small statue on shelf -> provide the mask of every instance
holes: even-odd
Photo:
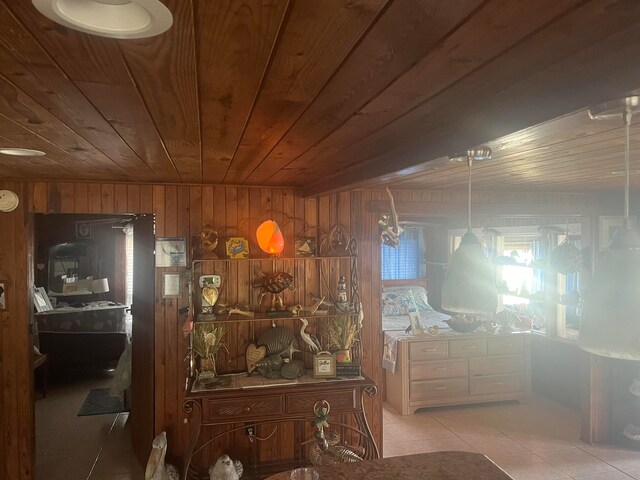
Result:
[[[294,316],[305,315],[309,315],[322,314],[324,313],[318,313],[320,305],[324,302],[325,298],[324,295],[322,298],[316,299],[315,303],[310,306],[304,306],[300,304],[289,307],[288,308]],[[319,312],[324,312],[323,310]]]
[[[282,297],[282,292],[287,289],[296,290],[293,286],[293,276],[284,272],[275,272],[270,274],[266,274],[256,267],[255,272],[256,278],[254,282],[254,287],[260,289],[261,291],[258,301],[259,306],[267,293],[272,293],[272,298],[270,312],[281,312],[286,311]]]
[[[201,253],[203,258],[208,258],[217,259],[218,257],[216,251],[220,237],[220,233],[211,226],[207,224],[202,227],[201,236]]]

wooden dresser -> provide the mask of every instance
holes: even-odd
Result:
[[[421,407],[453,405],[506,400],[527,401],[531,391],[530,344],[530,332],[524,332],[487,334],[483,333],[459,334],[451,331],[434,336],[424,335],[400,338],[398,345],[395,373],[386,370],[386,401],[403,415],[411,414]]]

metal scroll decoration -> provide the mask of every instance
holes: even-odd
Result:
[[[315,417],[313,423],[315,427],[314,436],[315,442],[312,446],[309,453],[309,459],[313,465],[327,465],[343,463],[350,463],[363,461],[364,451],[363,447],[354,447],[340,443],[341,438],[339,433],[334,431],[328,431],[329,425],[328,420],[329,418],[330,406],[329,402],[325,400],[320,400],[314,406]]]

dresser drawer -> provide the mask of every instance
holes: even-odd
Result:
[[[282,402],[282,396],[278,395],[264,396],[248,399],[239,398],[216,400],[210,399],[205,410],[205,421],[252,418],[275,415],[279,415],[283,413]]]
[[[410,363],[410,380],[421,380],[436,379],[454,377],[468,377],[468,361],[464,359],[462,360],[436,361]]]
[[[471,395],[485,395],[507,393],[525,391],[524,375],[515,374],[517,375],[501,375],[495,376],[473,377],[470,380],[470,391]]]
[[[427,342],[409,342],[409,361],[432,360],[448,359],[448,342],[444,341],[431,341]]]
[[[298,414],[296,413],[313,414],[313,408],[317,401],[327,400],[331,406],[331,413],[340,412],[348,412],[355,411],[360,409],[356,399],[356,388],[344,391],[323,393],[317,392],[302,394],[290,394],[286,395],[286,413]]]
[[[432,380],[414,381],[410,381],[410,401],[424,400],[441,397],[468,395],[469,391],[467,378],[457,378],[453,379]]]
[[[494,375],[517,373],[522,373],[524,370],[524,359],[522,355],[517,355],[513,356],[487,357],[473,358],[469,360],[469,371],[471,376]]]
[[[451,358],[466,357],[482,356],[486,355],[487,348],[486,347],[486,342],[484,338],[472,338],[468,339],[462,339],[450,340],[449,345]]]
[[[519,335],[511,335],[513,336],[495,337],[487,338],[488,354],[491,355],[509,355],[524,352],[524,338]]]

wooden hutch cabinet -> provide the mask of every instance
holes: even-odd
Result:
[[[235,345],[227,345],[229,352],[218,357],[220,385],[212,386],[198,380],[196,360],[193,350],[189,349],[186,384],[183,407],[189,427],[189,443],[183,458],[183,478],[208,478],[206,471],[219,452],[213,447],[224,442],[226,446],[240,435],[249,436],[252,451],[234,452],[232,446],[225,453],[242,461],[245,468],[244,478],[261,478],[272,473],[308,463],[306,456],[313,433],[314,405],[325,400],[331,405],[329,426],[340,434],[342,442],[363,447],[365,458],[379,458],[380,454],[366,419],[363,403],[364,397],[377,395],[377,385],[360,370],[360,375],[331,378],[313,378],[310,373],[314,355],[300,338],[301,316],[310,322],[305,332],[316,336],[322,345],[326,345],[326,323],[348,314],[358,325],[361,307],[358,286],[356,242],[352,239],[342,252],[319,256],[196,260],[192,262],[193,284],[198,285],[199,275],[218,275],[222,278],[218,303],[223,305],[240,306],[254,312],[253,317],[236,314],[215,317],[200,315],[201,305],[195,301],[194,329],[206,323],[225,324],[238,340]],[[308,373],[297,379],[261,379],[257,371],[248,377],[244,354],[248,344],[255,344],[262,334],[277,325],[295,333],[300,347],[294,358],[304,361]],[[284,272],[293,275],[296,289],[283,291],[284,306],[309,305],[316,299],[324,297],[332,303],[325,314],[270,316],[259,304],[259,293],[253,284],[260,271],[265,274]],[[258,443],[268,441],[281,425],[286,425],[287,434],[294,436],[289,441],[289,448],[276,458],[262,459]],[[335,308],[335,293],[341,275],[346,279],[352,310],[346,313]],[[362,357],[359,328],[356,342],[352,350],[352,363],[359,365]],[[271,434],[261,439],[256,433],[266,427],[273,427]],[[194,288],[194,299],[198,298],[198,289]],[[193,339],[193,328],[189,338],[190,346]]]

